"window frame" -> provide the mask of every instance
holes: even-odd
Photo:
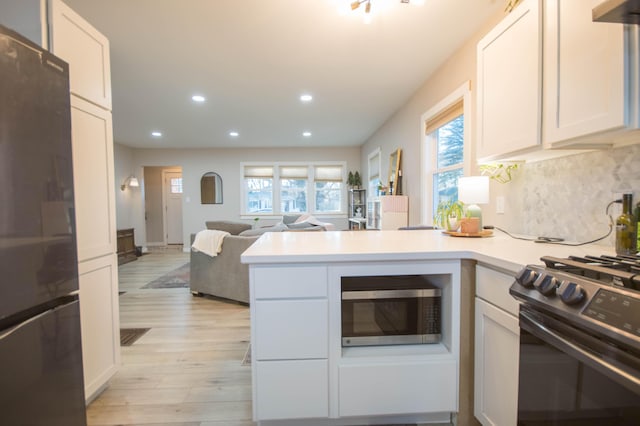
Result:
[[[470,145],[471,137],[471,98],[470,81],[467,81],[423,114],[420,119],[421,145],[421,161],[420,165],[421,173],[421,223],[429,225],[433,224],[434,194],[433,195],[434,173],[437,169],[437,149],[434,138],[426,132],[427,123],[455,105],[461,102],[464,117],[463,156],[462,166],[463,176],[469,176],[471,169],[471,149]],[[458,169],[458,166],[450,166],[439,170],[441,172],[451,169]]]
[[[267,218],[278,218],[285,214],[298,214],[298,212],[290,213],[281,211],[281,181],[287,177],[281,178],[280,173],[281,167],[303,167],[307,168],[307,183],[306,187],[307,201],[307,211],[299,213],[311,214],[317,217],[347,217],[347,187],[346,183],[347,165],[347,161],[315,161],[311,162],[240,162],[240,191],[241,195],[240,210],[240,217],[243,219],[251,219],[256,217]],[[273,210],[269,213],[255,213],[247,211],[247,189],[245,185],[245,167],[273,167],[272,188],[272,202]],[[315,173],[316,167],[323,167],[321,166],[333,167],[337,166],[341,168],[341,176],[340,211],[336,212],[320,212],[316,211],[316,202]]]

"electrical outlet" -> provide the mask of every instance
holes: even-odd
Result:
[[[505,212],[505,200],[504,196],[497,196],[496,199],[496,214],[504,214]]]

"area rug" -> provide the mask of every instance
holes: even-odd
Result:
[[[142,287],[142,289],[155,289],[178,288],[188,288],[190,281],[190,263],[186,263],[178,268],[150,282]]]
[[[245,354],[241,363],[241,366],[251,366],[251,345],[250,342],[246,350]]]
[[[128,328],[122,329],[121,327],[120,332],[120,346],[130,346],[134,343],[147,332],[151,329],[149,328]]]

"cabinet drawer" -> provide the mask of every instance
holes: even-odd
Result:
[[[287,267],[256,267],[252,270],[254,282],[253,290],[255,299],[309,298],[316,297],[327,297],[327,270],[325,266],[289,266]]]
[[[328,300],[316,300],[271,300],[255,302],[255,320],[252,324],[254,328],[253,333],[255,337],[255,354],[257,360],[297,359],[328,358]]]
[[[309,418],[328,418],[328,360],[308,360],[306,361],[266,361],[253,363],[256,369],[255,398],[255,415],[258,420]]]
[[[412,413],[445,412],[457,412],[457,377],[455,360],[441,360],[436,362],[408,362],[388,364],[380,363],[374,364],[341,366],[339,370],[339,406],[340,416],[378,415]]]
[[[513,276],[485,267],[478,265],[476,268],[476,295],[481,298],[502,309],[510,313],[515,316],[518,316],[519,310],[519,304],[509,293],[509,289],[515,279]]]

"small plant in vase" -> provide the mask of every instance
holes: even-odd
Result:
[[[434,224],[440,228],[449,231],[456,231],[460,226],[459,222],[464,216],[464,204],[460,201],[456,201],[451,200],[447,201],[442,201],[438,204],[434,218]]]

